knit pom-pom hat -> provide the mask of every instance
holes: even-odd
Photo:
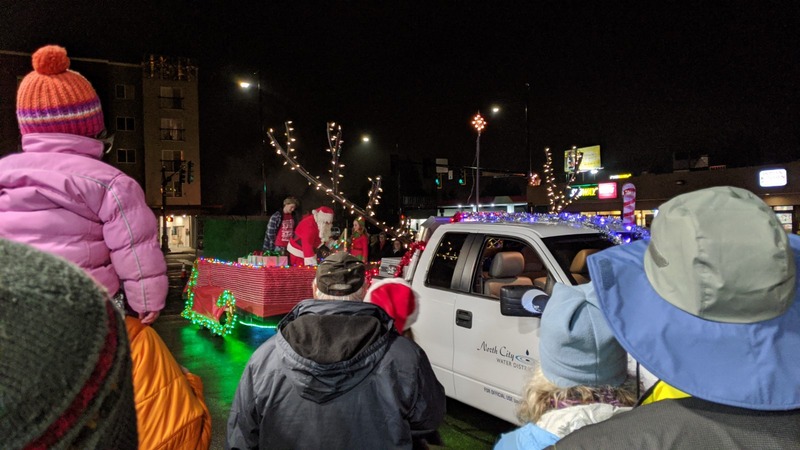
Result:
[[[419,308],[417,295],[406,281],[401,278],[385,278],[373,283],[369,288],[365,297],[364,302],[376,304],[382,308],[394,319],[395,327],[400,334],[409,329],[416,320]]]
[[[69,70],[70,61],[64,48],[54,45],[48,45],[37,50],[32,56],[33,71],[26,75],[19,87],[17,94],[17,107],[16,112],[20,131],[22,135],[30,133],[64,133],[92,137],[97,136],[104,128],[104,120],[100,101],[90,82],[77,72]]]
[[[42,449],[46,448],[107,449],[136,449],[138,444],[136,414],[133,398],[132,369],[125,323],[108,301],[106,292],[74,264],[24,245],[0,239],[0,353],[3,362],[0,366],[0,433],[3,448]]]

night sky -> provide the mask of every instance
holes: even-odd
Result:
[[[263,154],[258,149],[258,101],[234,84],[241,76],[258,71],[262,77],[264,117],[269,127],[280,128],[284,120],[294,120],[301,159],[312,167],[325,168],[326,121],[342,123],[345,140],[344,157],[353,172],[388,171],[389,152],[413,159],[447,157],[452,165],[474,165],[476,135],[468,122],[479,109],[489,121],[481,140],[481,166],[522,172],[541,171],[546,146],[553,148],[559,165],[564,149],[601,144],[604,167],[610,171],[671,171],[673,155],[709,155],[711,165],[745,166],[800,159],[800,53],[800,7],[797,2],[627,2],[613,6],[608,2],[535,1],[279,2],[146,1],[96,2],[1,0],[1,49],[31,52],[45,43],[64,45],[71,55],[138,63],[147,52],[196,58],[200,67],[201,139],[204,172],[211,166],[231,177],[254,179]],[[274,155],[267,156],[269,176],[288,180],[300,177],[279,171]],[[228,188],[203,193],[213,203]],[[528,105],[530,139],[526,142],[525,109]],[[489,114],[493,103],[504,108],[496,118]],[[363,132],[372,137],[368,148],[358,140]]]

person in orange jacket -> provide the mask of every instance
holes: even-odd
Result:
[[[139,437],[139,449],[178,450],[190,450],[209,449],[211,440],[211,416],[204,399],[202,380],[179,365],[164,342],[153,328],[142,324],[138,318],[126,316],[125,321],[129,339],[133,364],[134,399]]]

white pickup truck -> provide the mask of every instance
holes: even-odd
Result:
[[[450,219],[432,218],[421,229],[418,242],[424,242],[424,249],[416,251],[403,269],[403,276],[419,295],[419,311],[417,320],[412,328],[415,340],[427,353],[437,377],[450,397],[510,422],[519,424],[515,411],[524,385],[538,364],[540,318],[521,307],[521,294],[531,289],[542,290],[537,295],[550,294],[554,282],[578,284],[590,281],[585,261],[589,254],[611,246],[616,235],[603,232],[597,228],[544,220],[536,223],[488,223],[477,221],[450,223]]]

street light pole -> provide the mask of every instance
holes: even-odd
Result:
[[[524,114],[525,124],[525,146],[529,156],[529,171],[528,178],[532,177],[532,157],[530,147],[530,138],[529,115],[530,91],[530,83],[526,82],[525,84],[526,88],[526,93]]]
[[[262,215],[267,215],[267,190],[264,158],[266,157],[267,149],[265,129],[263,115],[263,106],[262,99],[263,95],[261,85],[261,75],[260,71],[257,71],[257,84],[258,108],[260,129],[261,145],[263,151],[261,167],[262,187],[261,197]]]
[[[266,156],[268,148],[267,149],[266,135],[263,114],[263,94],[261,86],[261,75],[260,71],[252,72],[256,77],[256,92],[258,104],[258,115],[260,139],[261,147],[264,153],[262,156],[261,171],[262,184],[261,195],[261,215],[267,215],[267,204],[266,195],[267,191],[265,167],[264,159]],[[248,89],[253,85],[249,82],[245,81],[240,81],[239,86],[243,89]]]
[[[477,131],[476,148],[476,173],[475,177],[476,191],[476,211],[480,211],[480,139],[482,130],[486,127],[486,122],[479,112],[473,117],[472,124]]]

